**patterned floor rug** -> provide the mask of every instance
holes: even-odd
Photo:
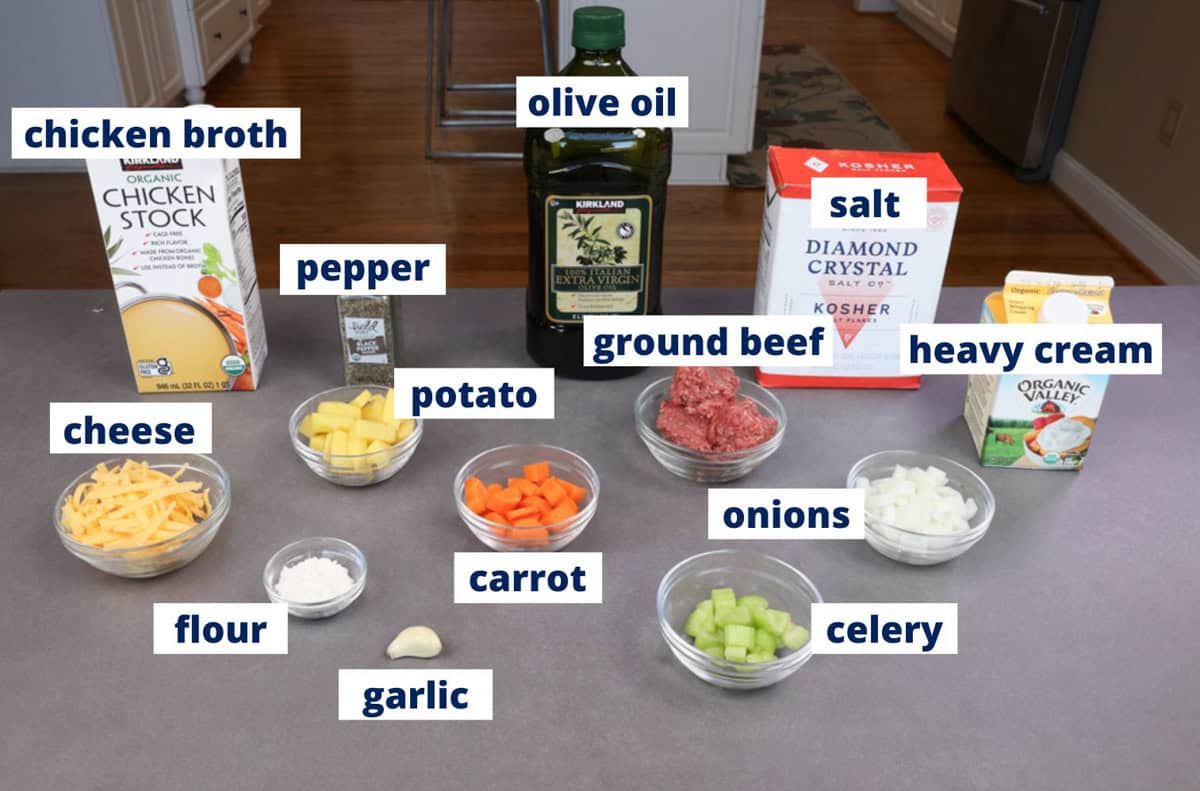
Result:
[[[816,50],[804,45],[764,46],[760,76],[753,150],[745,155],[733,155],[728,158],[727,179],[733,187],[756,188],[765,185],[766,149],[768,145],[817,148],[891,151],[908,150],[907,146],[849,81]]]

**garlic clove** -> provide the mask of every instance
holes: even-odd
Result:
[[[426,626],[411,626],[402,630],[389,644],[386,650],[387,656],[392,659],[407,657],[422,658],[431,658],[440,654],[442,650],[442,644],[440,638],[434,630]]]

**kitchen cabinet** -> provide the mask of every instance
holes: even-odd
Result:
[[[175,13],[176,32],[180,47],[185,86],[185,99],[191,104],[204,102],[205,85],[236,56],[243,63],[250,63],[251,40],[258,28],[257,15],[267,5],[256,0],[170,0]]]
[[[33,2],[0,2],[0,30],[15,32],[0,50],[0,93],[12,107],[153,107],[174,105],[185,90],[191,102],[203,101],[205,83],[235,57],[248,61],[251,42],[269,0],[37,0]],[[7,148],[0,154],[0,171],[81,170],[82,160],[12,160]],[[0,115],[0,140],[10,135],[8,114]]]
[[[896,0],[898,8],[898,18],[946,55],[951,55],[957,31],[957,26],[963,0]]]
[[[252,38],[259,27],[258,18],[269,4],[267,0],[106,0],[114,47],[127,105],[132,106],[161,106],[171,103],[183,90],[189,103],[203,102],[207,82],[236,56],[244,63],[249,62]]]
[[[652,4],[635,0],[560,0],[558,55],[560,67],[574,55],[569,39],[574,9],[588,5],[615,5],[625,10],[627,43],[624,52],[633,69],[643,75],[685,75],[689,77],[689,128],[674,130],[674,151],[671,184],[726,184],[725,166],[729,154],[747,153],[752,147],[765,0],[656,0]]]
[[[173,100],[182,89],[183,80],[171,6],[161,3],[132,0],[107,0],[106,5],[110,23],[110,30],[123,93],[128,106],[141,107],[161,106]]]

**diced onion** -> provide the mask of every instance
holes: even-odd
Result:
[[[897,465],[890,476],[873,480],[861,477],[855,481],[855,488],[865,489],[865,507],[869,517],[912,532],[945,535],[966,532],[971,528],[969,521],[979,510],[973,498],[964,499],[960,493],[946,485],[948,478],[945,470],[932,466],[925,469]]]

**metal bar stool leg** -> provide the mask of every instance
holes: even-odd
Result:
[[[513,91],[516,83],[455,83],[452,78],[453,56],[453,0],[428,0],[428,13],[426,42],[425,157],[430,158],[502,159],[520,159],[523,155],[518,152],[459,152],[434,150],[432,137],[434,127],[491,127],[510,126],[516,112],[509,110],[463,109],[448,108],[446,98],[450,91]],[[548,0],[536,0],[544,72],[549,75],[555,73],[549,4]]]

